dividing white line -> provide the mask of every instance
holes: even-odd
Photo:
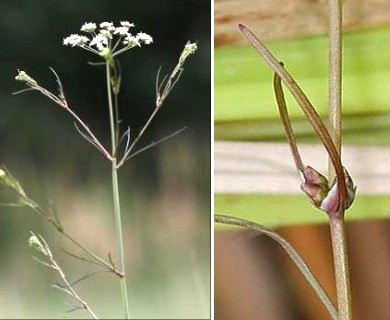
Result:
[[[214,142],[214,193],[219,194],[240,194],[247,193],[270,194],[301,194],[300,187],[301,182],[298,174],[295,169],[293,159],[286,143],[262,143],[240,142]],[[363,147],[349,146],[344,146],[342,152],[343,162],[358,188],[358,194],[373,195],[390,194],[390,148],[367,146]],[[299,150],[305,165],[310,165],[325,175],[327,171],[327,154],[323,146],[310,144],[299,144]]]

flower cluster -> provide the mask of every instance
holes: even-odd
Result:
[[[121,21],[119,26],[116,27],[112,22],[101,22],[98,28],[97,23],[90,22],[83,25],[80,30],[90,36],[76,34],[72,34],[64,39],[62,43],[66,46],[76,47],[77,46],[99,55],[106,57],[109,55],[113,57],[129,49],[138,46],[139,48],[143,44],[149,45],[153,42],[153,38],[149,35],[143,32],[140,32],[135,35],[129,32],[130,28],[134,27],[134,24],[127,21]]]

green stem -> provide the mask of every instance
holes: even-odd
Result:
[[[342,108],[341,106],[342,96],[342,9],[341,0],[329,0],[329,119],[330,117],[329,129],[333,142],[339,155],[341,155],[341,122]],[[339,315],[339,320],[352,320],[352,304],[350,284],[349,266],[346,234],[345,229],[344,210],[341,210],[338,214],[329,216],[335,274],[336,289],[337,295]],[[332,166],[329,164],[329,181],[333,180],[335,173]]]
[[[126,281],[125,266],[124,252],[121,217],[120,204],[118,183],[117,168],[116,150],[117,146],[116,141],[116,128],[117,124],[115,122],[114,109],[112,99],[111,87],[110,80],[110,65],[108,61],[106,63],[106,72],[107,92],[109,109],[110,123],[111,140],[112,148],[112,185],[113,191],[114,211],[116,230],[118,251],[120,263],[120,268],[123,274],[123,276],[120,280],[122,303],[124,314],[124,319],[130,319],[129,305],[128,300],[128,294]]]

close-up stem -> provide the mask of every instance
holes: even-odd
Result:
[[[337,298],[339,315],[339,320],[352,320],[351,292],[350,283],[349,266],[347,248],[347,242],[344,216],[338,217],[330,217],[329,222],[333,254],[333,261],[335,273],[335,277]]]
[[[342,9],[341,0],[329,0],[328,4],[329,10],[329,121],[329,131],[339,156],[341,156],[341,125],[342,107],[341,105],[342,97]],[[340,212],[336,215],[329,215],[329,223],[330,227],[332,244],[336,286],[339,315],[339,320],[352,320],[352,301],[350,284],[349,266],[347,244],[347,239],[345,230],[344,211],[342,206],[340,206]],[[329,168],[329,179],[332,180],[335,174],[333,167],[330,163]]]

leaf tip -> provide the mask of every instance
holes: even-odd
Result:
[[[244,25],[240,23],[239,22],[238,27],[242,33],[245,29],[246,29],[248,28]]]

